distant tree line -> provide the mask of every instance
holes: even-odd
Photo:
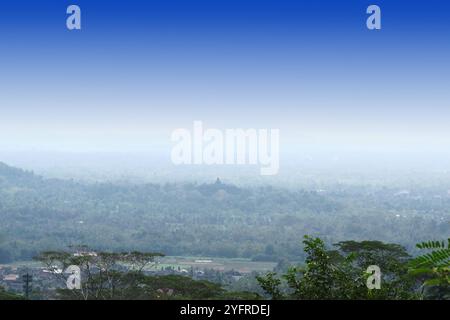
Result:
[[[82,183],[68,180],[46,179],[25,171],[0,164],[0,264],[18,260],[28,260],[43,250],[59,250],[70,245],[85,243],[104,251],[155,250],[171,255],[183,255],[234,258],[248,258],[258,261],[300,261],[306,257],[297,244],[301,239],[301,234],[313,234],[323,239],[326,244],[352,239],[360,241],[377,239],[402,245],[412,254],[418,254],[414,244],[432,235],[438,238],[446,238],[449,233],[449,216],[450,198],[447,194],[448,187],[414,190],[409,193],[387,188],[364,186],[330,186],[329,190],[291,190],[266,186],[241,188],[218,181],[208,184],[174,184]]]

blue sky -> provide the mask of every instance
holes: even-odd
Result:
[[[0,11],[0,134],[8,139],[1,139],[0,149],[103,150],[138,150],[169,144],[170,133],[174,128],[191,126],[194,120],[203,120],[207,126],[222,128],[279,128],[286,146],[352,146],[356,148],[371,148],[448,149],[450,142],[450,3],[444,0],[396,1],[370,1],[356,0],[334,1],[241,0],[75,1],[19,1],[2,1]],[[65,26],[66,9],[69,4],[78,4],[82,11],[82,31],[68,31]],[[375,3],[382,8],[382,31],[369,31],[366,27],[366,7]]]

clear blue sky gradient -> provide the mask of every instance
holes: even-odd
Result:
[[[306,144],[320,146],[346,144],[384,148],[408,145],[412,148],[441,149],[450,147],[450,2],[445,0],[345,1],[232,0],[84,1],[19,1],[2,1],[0,8],[0,118],[1,149],[15,148],[74,149],[138,149],[167,142],[172,129],[191,126],[194,120],[203,120],[207,126],[222,128],[279,128],[288,146]],[[65,25],[66,9],[69,4],[78,4],[82,11],[82,31],[68,31]],[[382,31],[369,31],[366,27],[366,7],[375,3],[382,8]]]

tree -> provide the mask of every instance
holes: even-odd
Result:
[[[313,238],[305,235],[304,244],[304,250],[307,255],[305,267],[294,267],[290,268],[285,277],[290,288],[294,290],[291,297],[298,299],[336,299],[353,298],[349,292],[357,282],[355,282],[355,271],[351,269],[351,264],[354,256],[344,257],[338,255],[333,251],[327,251],[324,242],[319,238]]]
[[[274,272],[270,272],[263,276],[257,276],[256,278],[263,290],[270,296],[272,300],[279,300],[283,298],[283,296],[279,287],[280,287],[281,281],[280,279],[276,278],[276,273]]]
[[[369,298],[378,299],[402,299],[417,298],[418,296],[414,293],[415,283],[414,279],[409,276],[408,271],[408,262],[411,258],[405,248],[397,244],[385,243],[378,241],[343,241],[334,245],[345,255],[354,255],[354,265],[361,273],[371,265],[375,265],[380,268],[382,276],[382,284],[380,289],[376,290],[367,291],[365,287],[362,288],[361,294],[367,293]]]
[[[122,252],[123,253],[105,252],[94,252],[84,246],[76,248],[76,252],[53,251],[43,252],[34,259],[41,262],[50,271],[62,281],[62,286],[65,287],[66,277],[64,271],[70,266],[76,266],[80,268],[82,281],[80,290],[59,289],[60,296],[66,299],[82,299],[84,300],[113,299],[120,295],[120,291],[130,287],[136,286],[142,275],[143,269],[155,262],[155,258],[164,256],[160,253]]]
[[[72,299],[83,300],[118,300],[167,299],[260,299],[258,294],[244,291],[240,292],[228,292],[219,284],[206,281],[198,281],[186,276],[176,275],[156,276],[146,275],[144,272],[146,268],[155,263],[156,258],[163,255],[159,253],[125,252],[121,253],[99,252],[88,251],[84,246],[82,251],[78,250],[75,254],[68,252],[44,252],[35,259],[40,261],[57,277],[63,281],[67,278],[61,271],[71,265],[78,265],[82,271],[81,290],[58,289],[58,298],[66,300]]]
[[[292,266],[282,277],[286,282],[288,289],[283,291],[280,288],[281,282],[275,273],[270,273],[263,277],[258,278],[260,285],[272,298],[303,299],[402,299],[417,298],[414,289],[414,282],[408,278],[406,264],[408,260],[406,250],[397,245],[366,241],[360,242],[350,241],[337,244],[338,250],[327,250],[323,241],[319,238],[305,236],[304,243],[304,250],[307,255],[304,266]],[[368,266],[379,263],[386,268],[386,273],[383,279],[383,284],[381,290],[371,290],[367,288],[366,283],[368,276],[366,272]]]

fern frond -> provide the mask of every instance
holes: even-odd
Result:
[[[432,241],[424,242],[417,244],[417,247],[423,249],[431,249],[432,251],[426,254],[417,257],[411,261],[411,266],[414,268],[423,268],[430,267],[428,268],[439,267],[446,267],[450,265],[450,238],[446,246],[445,241]]]
[[[448,243],[446,247],[445,241],[429,241],[420,243],[416,245],[419,249],[443,249],[450,248],[450,239],[448,239]]]

